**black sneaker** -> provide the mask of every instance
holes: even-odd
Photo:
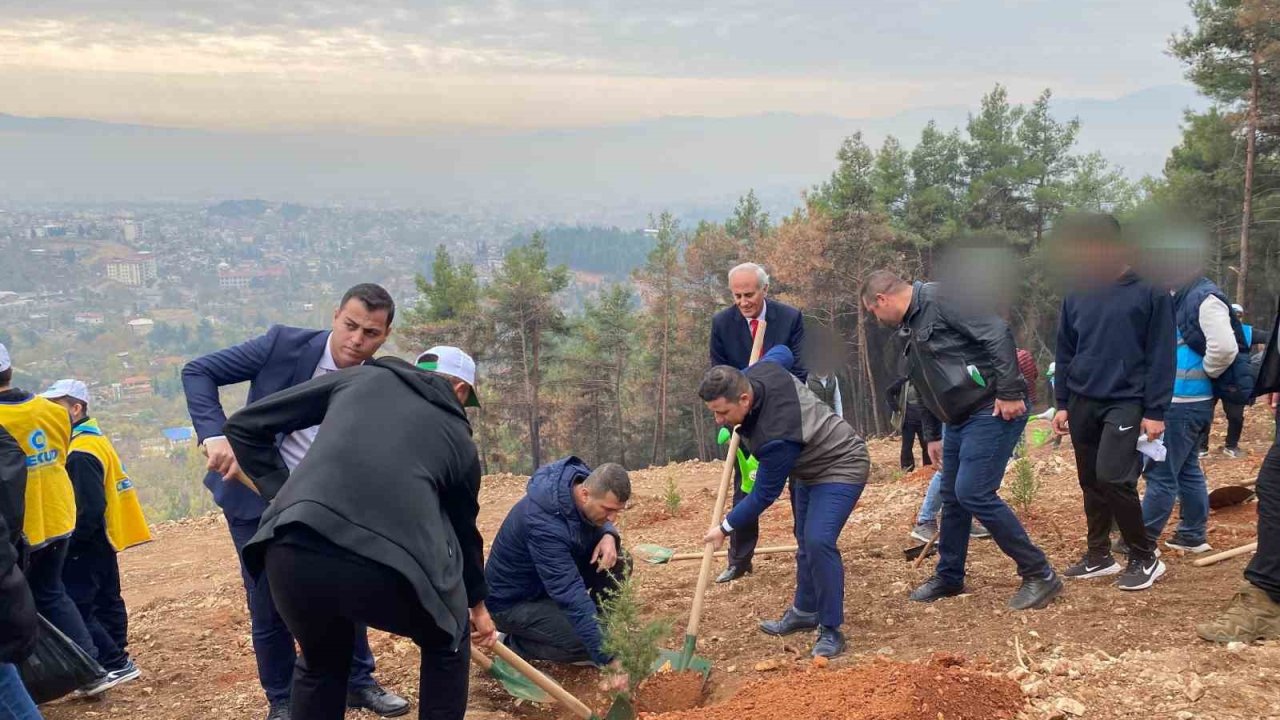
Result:
[[[104,673],[78,689],[75,694],[77,697],[86,698],[90,698],[98,696],[122,682],[122,679],[114,678],[108,673]]]
[[[1028,580],[1024,579],[1019,589],[1009,601],[1008,606],[1014,610],[1041,609],[1050,604],[1063,590],[1063,583],[1056,573],[1051,572],[1047,578]]]
[[[1118,582],[1118,589],[1132,591],[1143,590],[1151,587],[1157,579],[1166,573],[1166,565],[1156,557],[1145,558],[1131,557],[1128,564]]]
[[[282,700],[270,704],[266,720],[291,720],[291,705],[289,700]]]
[[[131,681],[140,677],[140,670],[132,659],[127,659],[124,665],[112,670],[108,670],[108,678],[114,680],[117,684],[121,684]]]
[[[935,574],[910,593],[909,600],[917,602],[930,603],[943,598],[957,596],[964,592],[964,585],[956,586],[948,585]]]
[[[1088,579],[1113,575],[1120,573],[1122,568],[1109,553],[1103,558],[1092,557],[1087,553],[1079,562],[1065,569],[1062,574],[1069,579]]]

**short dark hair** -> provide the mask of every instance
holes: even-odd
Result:
[[[586,479],[584,483],[590,494],[595,497],[601,497],[609,493],[615,495],[619,501],[625,504],[631,496],[631,484],[628,472],[620,465],[616,463],[604,463],[596,468]]]
[[[902,278],[892,271],[885,269],[881,269],[871,273],[863,284],[860,296],[864,304],[873,300],[878,295],[889,294],[907,284]]]
[[[387,290],[378,284],[370,283],[361,283],[352,287],[345,292],[338,308],[344,307],[352,299],[359,299],[369,312],[375,312],[381,310],[386,310],[388,328],[394,319],[395,311],[395,302]]]
[[[12,381],[13,371],[12,367],[0,371],[0,386],[6,386],[10,385]]]
[[[1071,240],[1100,240],[1111,243],[1120,243],[1124,238],[1120,223],[1113,215],[1105,213],[1094,213],[1078,212],[1065,215],[1056,222],[1052,230],[1053,234],[1060,238]]]
[[[736,401],[740,396],[748,391],[749,384],[744,372],[734,367],[726,365],[719,365],[711,368],[704,375],[698,389],[698,395],[705,402],[711,402],[717,399]]]

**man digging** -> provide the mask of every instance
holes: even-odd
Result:
[[[791,498],[795,534],[799,547],[796,557],[797,579],[793,604],[779,620],[762,622],[759,628],[767,634],[781,636],[817,628],[819,637],[811,653],[816,657],[836,657],[844,651],[846,642],[841,630],[844,618],[844,566],[836,543],[864,488],[870,464],[865,443],[849,425],[790,372],[794,359],[788,347],[779,344],[746,371],[722,364],[706,372],[697,392],[721,426],[736,428],[759,463],[755,485],[749,494],[730,511],[721,524],[711,527],[703,541],[718,547],[740,526],[754,526],[760,515],[776,501],[790,476],[793,482]]]

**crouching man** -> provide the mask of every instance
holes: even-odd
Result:
[[[844,566],[836,543],[864,488],[870,465],[866,445],[850,426],[789,372],[793,356],[785,346],[776,346],[745,372],[729,366],[715,366],[705,374],[698,392],[720,425],[736,428],[759,463],[755,486],[743,501],[735,505],[721,524],[711,528],[703,541],[719,546],[737,527],[753,523],[779,497],[788,477],[794,482],[791,498],[797,543],[797,583],[793,604],[779,620],[761,623],[761,631],[773,635],[786,635],[804,630],[819,630],[813,656],[834,657],[844,652],[845,639],[840,629],[844,618]]]
[[[563,663],[609,665],[613,659],[603,649],[603,635],[596,615],[604,593],[625,576],[629,568],[620,551],[620,536],[614,523],[631,495],[630,475],[619,465],[607,462],[594,470],[572,455],[539,468],[529,480],[526,495],[510,510],[493,542],[485,570],[489,588],[488,607],[499,631],[506,634],[505,644],[524,658]]]

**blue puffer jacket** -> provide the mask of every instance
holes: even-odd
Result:
[[[596,615],[597,609],[582,580],[582,568],[588,567],[591,554],[606,532],[618,537],[618,530],[610,523],[601,528],[593,525],[579,512],[572,495],[575,480],[588,476],[592,470],[578,457],[569,456],[539,468],[529,480],[526,494],[509,512],[492,544],[485,570],[489,591],[486,604],[490,612],[499,612],[522,602],[550,597],[562,608],[594,661],[603,665],[612,660],[602,649],[603,638]]]

